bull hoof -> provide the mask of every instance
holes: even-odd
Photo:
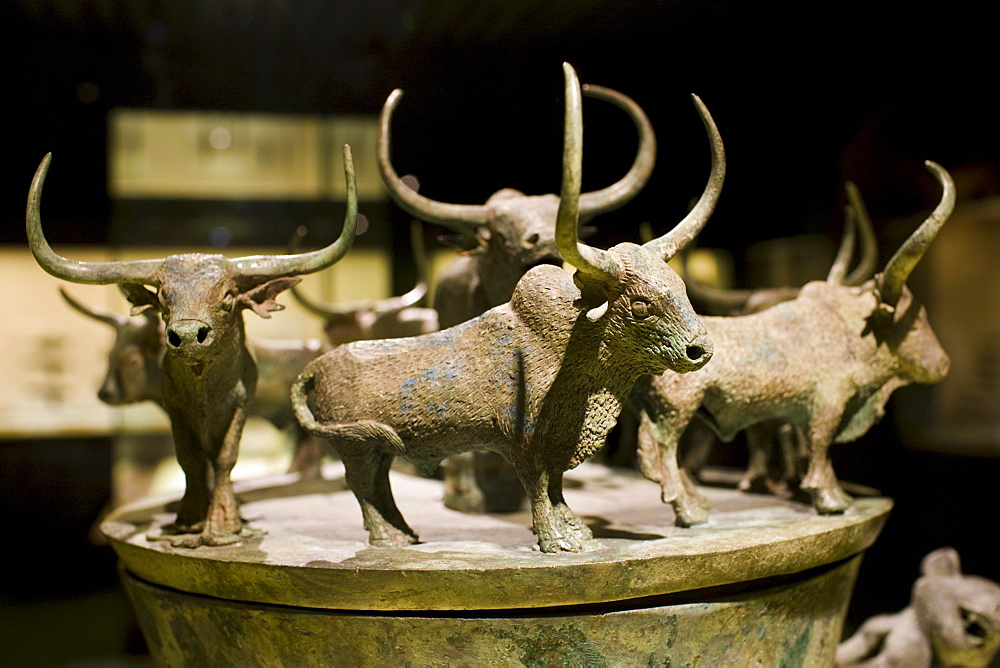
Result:
[[[738,489],[743,492],[750,493],[765,493],[768,491],[767,480],[762,476],[745,476],[738,482]]]
[[[572,552],[573,553],[591,550],[597,548],[597,541],[589,540],[584,540],[574,534],[569,536],[559,537],[551,539],[539,539],[537,546],[541,552],[546,553]]]
[[[699,496],[675,500],[673,504],[676,517],[675,522],[676,526],[687,527],[703,523],[708,520],[711,504],[707,499],[698,495]]]
[[[813,507],[821,514],[835,514],[844,512],[853,502],[853,498],[841,489],[839,485],[820,489],[808,489],[813,498]]]
[[[584,542],[589,541],[593,539],[593,534],[591,530],[584,522],[581,518],[574,513],[567,507],[564,506],[558,509],[559,513],[559,519],[567,532],[574,535]]]
[[[406,547],[410,545],[416,544],[420,541],[417,536],[400,532],[388,536],[376,538],[370,536],[368,544],[374,547]]]

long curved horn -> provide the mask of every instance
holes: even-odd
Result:
[[[856,212],[849,204],[845,209],[844,230],[837,254],[826,279],[828,283],[843,286],[847,269],[851,262],[853,254],[853,248],[856,237]]]
[[[869,279],[875,272],[877,265],[877,243],[872,222],[865,204],[857,187],[853,182],[848,181],[845,185],[849,204],[855,215],[856,228],[859,234],[861,257],[858,264],[852,272],[845,277],[844,283],[851,286],[859,285]]]
[[[83,315],[113,327],[117,330],[124,326],[127,322],[127,318],[114,312],[85,305],[74,298],[64,289],[60,286],[59,293],[69,306]]]
[[[350,146],[345,144],[343,150],[343,154],[347,192],[347,208],[342,231],[338,239],[324,248],[312,252],[290,255],[275,255],[249,256],[231,260],[232,265],[244,276],[258,278],[274,278],[312,273],[330,266],[340,260],[352,246],[356,234],[358,213],[357,188],[353,161]]]
[[[698,96],[692,94],[692,98],[707,131],[712,155],[712,164],[710,176],[706,187],[698,201],[684,219],[672,230],[659,238],[646,243],[644,247],[668,260],[694,239],[707,222],[713,211],[720,195],[725,176],[726,167],[724,147],[716,125],[707,108]]]
[[[488,221],[486,206],[444,203],[420,195],[400,178],[392,166],[390,156],[391,118],[403,94],[402,90],[396,89],[387,98],[379,118],[379,131],[377,144],[378,164],[385,184],[394,200],[411,215],[426,221],[448,227],[458,232],[467,233]],[[632,99],[619,92],[601,86],[587,85],[582,88],[584,95],[609,102],[624,110],[633,121],[639,133],[639,144],[633,165],[623,178],[608,187],[580,196],[580,215],[587,218],[619,208],[636,196],[647,183],[655,166],[656,152],[655,132],[646,114]]]
[[[631,167],[624,177],[614,184],[599,190],[582,194],[580,198],[580,215],[585,219],[619,208],[635,197],[649,181],[655,165],[657,148],[654,130],[647,116],[638,104],[622,93],[600,86],[585,84],[582,89],[584,95],[609,102],[624,110],[632,120],[639,134],[639,143],[636,156]]]
[[[68,259],[56,254],[49,245],[42,230],[40,214],[40,201],[44,183],[51,160],[50,152],[41,161],[33,178],[27,202],[26,213],[26,230],[31,251],[39,265],[46,271],[55,277],[71,282],[89,284],[134,283],[155,284],[155,274],[163,260],[118,261],[108,262],[81,262]]]
[[[377,143],[378,166],[384,182],[390,194],[399,206],[412,215],[426,221],[448,227],[456,231],[467,233],[479,226],[487,222],[487,211],[484,205],[469,205],[449,204],[436,201],[419,194],[405,183],[398,175],[392,165],[390,157],[390,129],[392,115],[404,91],[396,88],[386,100],[379,118],[379,131]]]
[[[908,276],[919,262],[954,209],[955,203],[955,188],[953,180],[946,170],[935,162],[929,160],[924,163],[934,175],[943,188],[941,200],[932,213],[894,254],[887,263],[884,270],[876,279],[882,304],[893,307],[897,304]]]
[[[419,222],[414,221],[411,225],[411,240],[417,272],[417,284],[409,291],[402,295],[380,300],[363,300],[336,304],[314,300],[308,297],[295,286],[289,289],[295,300],[307,310],[326,319],[332,319],[344,317],[349,314],[365,311],[385,313],[406,308],[416,304],[425,297],[428,291],[427,274],[427,267],[422,228]]]
[[[621,269],[618,263],[610,253],[584,245],[578,241],[579,202],[582,179],[582,141],[583,137],[581,89],[576,73],[570,64],[564,62],[565,92],[564,147],[561,192],[556,224],[555,236],[557,247],[564,260],[576,268],[582,277],[605,285],[618,282]]]

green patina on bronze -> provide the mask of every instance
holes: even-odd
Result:
[[[515,617],[485,617],[470,613],[444,617],[436,615],[394,616],[390,613],[357,614],[235,602],[190,595],[150,585],[126,573],[123,577],[151,652],[159,665],[442,666],[671,666],[759,665],[830,666],[860,561],[858,556],[780,584],[747,583],[739,595],[718,595],[711,592],[691,592],[680,600],[634,609],[595,611],[583,607],[548,616],[526,611]]]
[[[168,499],[126,507],[113,513],[101,527],[129,571],[151,583],[212,597],[272,604],[357,611],[507,609],[586,605],[673,593],[801,572],[858,554],[874,542],[892,506],[885,498],[862,498],[845,514],[825,517],[802,504],[771,497],[703,487],[716,509],[710,524],[689,528],[673,527],[671,514],[656,502],[659,486],[635,474],[587,464],[571,473],[567,495],[601,545],[588,553],[549,555],[529,548],[530,513],[484,516],[455,512],[440,505],[441,482],[393,473],[394,491],[409,506],[426,542],[402,548],[370,548],[355,500],[330,464],[325,482],[246,483],[237,489],[245,512],[264,533],[239,545],[191,551],[145,539],[169,521]]]

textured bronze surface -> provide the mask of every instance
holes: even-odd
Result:
[[[812,494],[814,506],[823,513],[842,512],[852,501],[839,485],[829,457],[829,446],[857,439],[881,418],[891,393],[908,383],[939,383],[948,372],[949,358],[932,330],[926,311],[904,282],[952,212],[955,204],[955,186],[948,172],[929,160],[927,166],[943,188],[939,204],[890,260],[881,274],[859,286],[846,286],[834,280],[811,282],[804,286],[797,297],[756,314],[739,317],[707,317],[703,319],[719,352],[706,368],[686,374],[667,373],[640,379],[638,396],[643,408],[639,438],[639,459],[644,473],[662,484],[664,502],[672,503],[680,523],[693,525],[707,518],[708,505],[698,497],[685,473],[677,467],[677,442],[697,411],[722,439],[729,442],[739,431],[768,419],[792,423],[808,443],[809,467],[800,487]]]
[[[357,342],[341,346],[309,364],[292,388],[292,402],[298,422],[310,433],[328,439],[345,464],[347,481],[358,499],[372,546],[403,546],[419,540],[394,502],[387,474],[394,457],[404,457],[425,472],[433,471],[446,456],[481,449],[501,454],[513,466],[530,502],[539,548],[546,552],[590,550],[591,532],[570,509],[563,496],[562,475],[603,446],[638,376],[671,370],[680,373],[698,370],[712,358],[712,344],[686,298],[682,281],[666,262],[704,228],[720,193],[725,171],[723,143],[707,109],[695,98],[709,137],[713,163],[708,184],[690,213],[666,234],[641,246],[624,242],[604,251],[578,242],[583,140],[580,86],[572,67],[564,63],[566,105],[562,187],[554,236],[561,255],[578,269],[573,275],[550,265],[536,266],[520,279],[510,301],[460,325],[420,337]]]
[[[527,609],[508,616],[477,616],[473,611],[454,615],[416,614],[412,616],[349,613],[238,603],[188,595],[144,583],[126,573],[123,578],[154,660],[164,666],[426,666],[770,666],[807,667],[831,665],[861,556],[778,584],[747,583],[738,595],[700,591],[659,601],[632,602],[615,608],[571,609],[553,615]],[[465,594],[475,598],[474,584]]]
[[[188,253],[147,260],[100,262],[82,262],[62,257],[50,248],[42,230],[40,200],[52,154],[43,157],[31,184],[26,211],[26,230],[32,254],[43,269],[59,279],[88,284],[118,284],[127,294],[134,315],[153,310],[163,319],[166,349],[161,368],[162,404],[169,416],[178,460],[186,476],[186,490],[169,536],[163,536],[176,544],[190,546],[236,543],[247,531],[232,490],[231,472],[236,463],[242,430],[254,395],[258,375],[255,361],[246,344],[243,310],[251,310],[264,319],[282,308],[275,297],[300,280],[297,275],[318,271],[338,262],[352,246],[357,226],[357,191],[350,147],[343,146],[348,205],[340,238],[320,250],[300,254],[248,256],[229,260],[224,255]]]
[[[441,482],[393,472],[393,487],[426,541],[406,548],[369,548],[357,503],[336,471],[340,464],[327,464],[327,481],[295,482],[294,476],[237,485],[244,511],[263,532],[237,545],[186,550],[146,538],[172,519],[168,508],[176,499],[147,500],[115,511],[101,526],[128,571],[145,581],[183,591],[225,599],[342,610],[454,610],[531,608],[592,604],[666,594],[800,572],[857,555],[874,542],[893,504],[886,498],[861,498],[842,515],[820,516],[806,504],[726,489],[702,488],[716,509],[708,523],[692,528],[674,527],[669,511],[657,502],[659,486],[634,473],[587,463],[567,474],[566,497],[591,529],[601,546],[585,553],[549,555],[530,548],[531,520],[527,512],[504,515],[469,515],[441,506]]]

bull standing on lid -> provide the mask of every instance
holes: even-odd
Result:
[[[482,205],[451,204],[433,200],[417,193],[412,176],[400,178],[392,166],[390,155],[390,131],[392,115],[403,94],[398,88],[390,94],[380,115],[377,147],[379,168],[386,187],[395,202],[408,213],[422,220],[448,228],[462,235],[470,249],[448,266],[438,278],[434,299],[441,328],[447,328],[462,323],[510,300],[517,283],[527,270],[539,264],[563,265],[554,235],[555,221],[560,199],[555,193],[532,197],[510,187],[497,191]],[[479,452],[451,457],[445,470],[445,506],[465,511],[516,510],[524,497],[513,473],[498,456],[491,453]],[[596,215],[618,209],[633,199],[647,183],[655,166],[656,152],[655,134],[648,118],[639,105],[623,94],[601,86],[583,85],[584,95],[609,102],[625,111],[636,126],[639,136],[636,156],[630,169],[621,180],[602,189],[579,195],[580,218],[585,223]]]
[[[725,174],[722,142],[706,108],[694,98],[709,135],[712,152],[712,176],[696,207],[671,232],[640,247],[626,242],[605,252],[577,243],[582,154],[581,91],[573,68],[564,63],[566,111],[562,190],[555,235],[561,255],[578,270],[573,277],[555,265],[533,267],[518,283],[510,302],[467,322],[433,334],[406,339],[349,343],[311,362],[292,388],[292,402],[300,423],[310,432],[328,439],[344,461],[347,482],[359,502],[372,546],[403,546],[419,540],[394,503],[388,476],[393,457],[401,456],[430,469],[447,456],[475,448],[501,453],[516,470],[531,503],[533,530],[543,553],[586,549],[593,533],[568,507],[563,496],[562,476],[601,447],[639,375],[699,370],[712,356],[712,344],[686,297],[682,280],[665,262],[699,233],[715,206]]]
[[[343,147],[348,195],[344,228],[338,240],[315,252],[280,256],[267,255],[228,259],[221,255],[190,254],[174,255],[161,259],[94,263],[73,261],[55,254],[42,233],[39,202],[51,155],[45,156],[36,172],[28,198],[26,221],[30,248],[41,267],[59,279],[86,284],[119,284],[128,294],[135,315],[150,309],[158,311],[165,325],[166,352],[161,370],[164,407],[170,418],[178,459],[186,478],[186,487],[175,522],[163,531],[175,546],[221,545],[239,541],[244,532],[229,474],[236,462],[241,433],[256,386],[257,366],[246,345],[242,311],[249,308],[263,318],[283,308],[274,297],[300,280],[296,275],[320,271],[341,259],[352,245],[356,230],[357,198],[354,171],[349,146]]]
[[[781,495],[791,495],[797,487],[802,476],[802,463],[809,454],[805,439],[794,426],[774,419],[750,425],[745,432],[749,454],[748,466],[737,487],[744,491],[768,491]],[[828,280],[848,286],[860,285],[872,277],[877,267],[877,243],[872,223],[859,191],[853,183],[846,182],[848,205],[845,210],[844,230],[839,250],[828,274]],[[798,297],[801,287],[784,286],[749,289],[719,289],[702,284],[687,273],[685,265],[682,273],[689,295],[698,314],[725,316],[741,316],[761,312],[775,305]],[[709,426],[700,420],[693,420],[683,436],[681,450],[686,450],[681,462],[683,474],[697,476],[718,439]],[[778,445],[781,455],[781,469],[777,480],[771,479],[769,463],[774,445]],[[856,237],[860,244],[860,259],[854,269],[846,273],[853,260]]]
[[[677,465],[677,440],[697,411],[724,442],[740,431],[768,419],[791,423],[808,441],[809,467],[800,487],[809,492],[819,513],[842,513],[852,502],[836,478],[828,453],[830,444],[855,441],[883,416],[885,404],[894,390],[911,383],[937,383],[946,376],[950,360],[932,330],[926,312],[904,283],[952,212],[955,202],[954,184],[946,170],[929,160],[926,165],[943,188],[941,201],[933,212],[895,253],[881,274],[859,286],[845,286],[843,271],[836,267],[826,281],[813,281],[802,287],[797,297],[752,316],[703,318],[716,347],[715,359],[707,369],[683,376],[671,372],[641,380],[638,394],[643,407],[639,437],[639,462],[645,476],[661,483],[663,501],[673,503],[679,525],[690,525],[706,521],[708,505]]]

